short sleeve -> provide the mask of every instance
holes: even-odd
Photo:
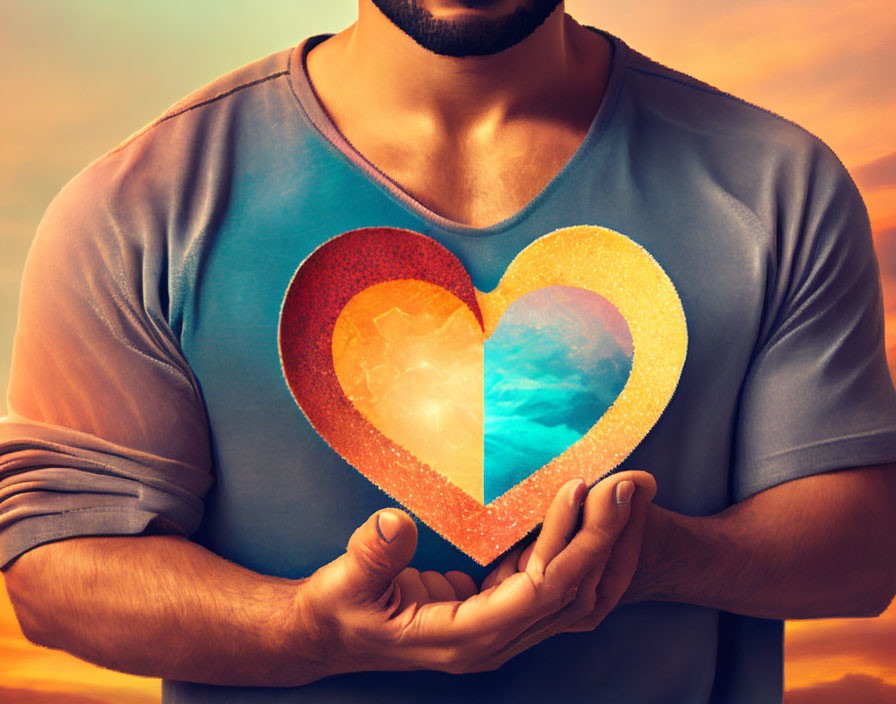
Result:
[[[200,525],[204,496],[212,482],[208,423],[197,384],[166,321],[167,276],[165,227],[151,198],[122,198],[123,190],[140,193],[133,170],[126,171],[115,153],[81,173],[59,194],[45,214],[30,251],[23,276],[8,398],[9,415],[0,421],[0,566],[5,570],[18,555],[42,543],[78,536],[139,534],[147,529],[189,535]]]
[[[896,462],[896,398],[885,355],[881,283],[867,213],[858,191],[843,166],[829,150],[819,144],[802,178],[792,178],[782,192],[789,194],[780,207],[777,265],[769,298],[777,303],[768,309],[768,326],[754,357],[742,391],[737,422],[733,472],[733,495],[738,501],[781,482],[831,470]]]

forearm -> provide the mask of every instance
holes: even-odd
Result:
[[[624,602],[657,600],[691,603],[758,617],[791,619],[848,616],[875,616],[885,609],[893,595],[893,482],[890,473],[853,470],[809,477],[772,488],[711,517],[689,517],[654,507],[650,511],[641,561]]]
[[[101,666],[133,674],[225,685],[300,685],[330,674],[324,664],[315,660],[315,640],[303,630],[299,582],[260,575],[225,560],[186,539],[170,536],[77,538],[40,546],[24,554],[6,572],[7,588],[26,636],[41,645],[64,650]]]

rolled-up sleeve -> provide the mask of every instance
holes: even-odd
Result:
[[[166,221],[151,196],[132,198],[140,173],[123,155],[114,153],[90,167],[65,187],[46,212],[30,251],[23,276],[6,417],[0,419],[0,568],[5,570],[20,554],[43,543],[77,536],[139,534],[151,525],[186,536],[196,530],[202,517],[203,498],[213,481],[207,418],[198,385],[165,318],[169,293]]]

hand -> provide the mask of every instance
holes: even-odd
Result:
[[[656,492],[655,480],[648,473],[628,471],[612,475],[597,484],[588,492],[580,479],[564,484],[551,504],[537,540],[525,548],[512,549],[482,583],[481,591],[486,594],[517,574],[526,573],[535,581],[559,579],[573,585],[574,596],[565,607],[547,616],[526,630],[497,655],[503,662],[556,633],[588,631],[594,629],[618,603],[628,588],[639,562],[647,509]],[[581,527],[576,532],[576,526],[584,499],[584,512]]]
[[[626,479],[637,480],[652,490],[652,477],[643,473],[626,472],[600,484],[586,502],[586,523],[574,539],[565,545],[579,507],[570,506],[570,493],[561,491],[548,513],[538,552],[532,552],[531,567],[508,576],[499,583],[478,593],[472,578],[460,572],[438,573],[406,569],[416,546],[416,525],[407,514],[390,508],[376,513],[351,536],[346,553],[302,581],[297,596],[298,618],[302,633],[316,640],[325,674],[373,670],[395,671],[427,669],[458,673],[492,670],[520,651],[521,637],[528,647],[543,638],[536,637],[542,623],[565,612],[584,579],[601,579],[595,567],[610,550],[628,520],[629,507],[611,500],[616,484]],[[571,514],[573,518],[561,541],[547,539],[562,532]]]

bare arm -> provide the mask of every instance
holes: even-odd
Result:
[[[575,602],[533,625],[508,647],[518,653],[553,634],[594,629],[615,605],[645,601],[673,601],[700,605],[758,617],[788,619],[848,616],[877,616],[886,609],[896,591],[896,567],[893,562],[896,532],[896,464],[832,472],[788,482],[760,493],[716,515],[707,517],[690,517],[656,507],[638,489],[634,498],[633,518],[614,545],[609,561],[601,564],[601,580],[581,583]],[[537,542],[510,552],[482,584],[485,590],[529,568],[538,546]],[[574,607],[580,601],[592,605],[592,612]]]
[[[6,572],[7,589],[26,637],[42,646],[63,649],[100,666],[135,674],[220,684],[280,684],[310,681],[327,674],[314,659],[314,642],[300,623],[296,601],[298,582],[260,575],[225,560],[186,539],[172,536],[144,536],[136,537],[83,537],[42,545],[22,555]],[[296,649],[287,653],[284,647],[290,637]]]
[[[250,686],[299,686],[333,674],[361,671],[438,670],[455,673],[494,669],[518,652],[518,638],[534,625],[571,605],[581,611],[575,592],[582,581],[598,583],[615,542],[625,542],[631,507],[615,502],[617,484],[640,483],[651,497],[656,486],[648,474],[627,471],[597,484],[590,492],[573,495],[577,482],[570,482],[555,498],[539,545],[544,546],[545,563],[478,594],[472,578],[459,572],[421,572],[407,567],[416,548],[416,525],[408,515],[393,509],[378,512],[353,533],[345,553],[304,579],[295,581],[259,575],[229,562],[182,538],[162,536],[74,538],[37,547],[19,557],[6,572],[7,588],[26,637],[39,644],[64,650],[96,664],[134,674],[225,685]],[[546,542],[546,537],[567,535],[583,499],[586,506],[584,524],[575,539]],[[629,581],[616,586],[619,597]],[[633,572],[638,557],[635,551],[630,564]],[[636,523],[643,527],[643,510]]]
[[[686,602],[758,617],[794,619],[851,616],[876,616],[886,609],[896,590],[896,464],[831,472],[787,482],[755,495],[712,517],[690,517],[650,506],[639,566],[623,602],[653,600]]]

